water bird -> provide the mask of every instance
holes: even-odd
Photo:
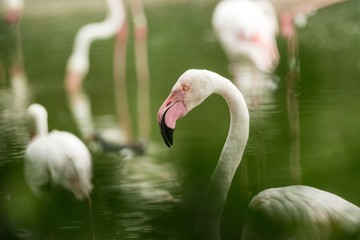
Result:
[[[220,232],[221,217],[228,193],[235,173],[240,163],[246,147],[249,134],[249,114],[247,106],[242,94],[231,81],[211,71],[191,69],[182,74],[173,87],[170,94],[161,106],[157,114],[157,119],[164,142],[170,148],[173,144],[173,134],[177,120],[183,117],[213,93],[219,94],[225,99],[230,111],[230,125],[227,138],[205,194],[197,223],[197,232],[199,239],[217,240],[221,239]],[[356,239],[360,238],[360,208],[353,204],[331,193],[307,186],[299,185],[267,189],[255,196],[248,206],[244,229],[242,235],[242,240],[255,239],[324,239]]]
[[[239,0],[227,0],[225,1],[220,1],[216,6],[213,12],[212,19],[212,26],[219,39],[221,44],[231,63],[232,71],[235,71],[236,67],[244,62],[250,63],[256,66],[257,69],[264,72],[271,72],[277,66],[279,59],[279,55],[277,47],[276,38],[278,31],[278,22],[275,10],[270,3],[266,1]]]
[[[92,43],[96,40],[103,39],[107,39],[115,35],[118,31],[124,25],[126,16],[123,1],[117,0],[107,0],[108,14],[104,21],[98,23],[94,23],[88,24],[80,28],[75,37],[74,45],[72,53],[68,60],[67,65],[65,82],[65,86],[66,90],[70,92],[77,91],[82,85],[82,83],[87,74],[89,70],[89,50]]]
[[[91,178],[92,176],[92,160],[90,152],[84,143],[76,136],[69,132],[54,130],[48,133],[47,113],[46,109],[40,104],[31,104],[27,110],[35,125],[35,132],[33,137],[27,147],[25,153],[25,177],[30,188],[36,195],[41,195],[41,187],[50,182],[55,185],[59,185],[70,191],[75,195],[77,199],[81,200],[85,198],[89,199],[92,188]]]
[[[276,37],[280,29],[281,35],[287,39],[288,47],[288,62],[291,69],[298,69],[298,50],[295,24],[299,26],[305,25],[307,16],[318,10],[337,3],[347,1],[345,0],[256,0],[258,1],[244,0],[240,1],[234,0],[224,0],[219,2],[214,11],[212,19],[213,26],[228,56],[232,58],[241,56],[250,59],[260,70],[265,71],[273,70],[277,65],[279,57],[276,42]]]
[[[123,142],[133,142],[132,123],[128,106],[128,101],[126,81],[126,53],[127,31],[126,9],[123,0],[107,0],[107,10],[108,14],[104,22],[87,24],[81,28],[76,35],[73,50],[67,64],[65,83],[65,87],[68,97],[71,110],[82,134],[85,139],[92,139],[95,133],[93,125],[90,102],[89,98],[82,88],[82,84],[89,70],[89,50],[93,41],[100,39],[106,39],[115,36],[114,57],[114,87],[117,112],[120,125],[119,138]],[[147,59],[147,48],[146,44],[147,28],[147,23],[143,8],[142,1],[129,1],[133,15],[135,28],[135,45],[136,67],[138,78],[138,104],[139,134],[142,139],[147,141],[150,135],[149,112],[149,77]],[[123,147],[121,142],[119,147]]]
[[[259,113],[263,107],[273,107],[273,94],[277,88],[277,82],[271,74],[276,67],[280,58],[277,46],[276,38],[278,31],[278,22],[275,10],[269,2],[265,1],[241,0],[227,0],[218,2],[213,12],[212,19],[213,28],[229,60],[229,69],[232,76],[232,80],[244,95],[248,104],[250,110],[256,110],[253,115],[264,115]]]

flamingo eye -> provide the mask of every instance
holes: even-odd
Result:
[[[182,88],[182,90],[186,92],[187,91],[191,88],[190,87],[186,85],[183,85]]]

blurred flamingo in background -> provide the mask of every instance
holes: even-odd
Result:
[[[270,76],[263,73],[271,73],[277,66],[279,59],[276,37],[279,31],[279,24],[281,35],[288,39],[288,59],[287,59],[289,70],[285,78],[287,102],[288,117],[292,142],[290,152],[290,166],[293,178],[298,184],[301,180],[300,159],[300,128],[298,107],[298,94],[296,90],[300,80],[300,72],[297,41],[294,23],[304,22],[305,16],[315,11],[324,7],[346,0],[260,0],[256,1],[246,0],[239,1],[235,0],[224,0],[219,2],[214,11],[212,21],[214,29],[229,59],[234,80],[239,89],[241,89],[244,95],[247,100],[250,111],[254,110],[253,119],[258,119],[262,120],[262,114],[258,115],[262,105],[268,106],[272,101],[272,95],[277,86]]]
[[[239,57],[239,53],[249,59],[262,71],[272,71],[276,66],[279,59],[276,41],[276,36],[278,33],[278,18],[279,22],[281,35],[288,39],[288,46],[289,62],[294,60],[297,56],[297,49],[295,23],[300,25],[305,23],[306,16],[318,10],[333,4],[346,1],[347,0],[260,0],[256,1],[244,0],[240,1],[234,0],[224,0],[219,2],[214,11],[212,22],[215,30],[229,58],[234,58],[234,55]],[[262,54],[256,53],[254,47],[262,50]],[[290,68],[294,67],[289,63]]]
[[[28,107],[28,112],[35,125],[35,134],[28,146],[25,153],[25,177],[32,191],[37,195],[41,194],[40,187],[50,181],[55,184],[60,185],[72,192],[78,199],[89,198],[92,187],[91,181],[92,171],[91,155],[84,143],[74,135],[68,132],[53,130],[49,134],[47,120],[47,111],[41,104],[33,104]]]
[[[215,32],[230,62],[230,69],[237,87],[243,91],[245,96],[251,107],[259,105],[263,100],[267,102],[271,101],[272,92],[277,88],[276,84],[268,74],[272,72],[277,65],[279,60],[279,55],[276,42],[276,37],[278,30],[278,24],[275,11],[269,2],[263,0],[258,1],[246,0],[239,1],[237,0],[225,0],[219,2],[214,10],[212,18],[212,24]]]
[[[33,104],[28,107],[27,111],[35,125],[35,131],[25,151],[25,178],[32,192],[38,196],[42,196],[41,188],[48,183],[60,186],[72,192],[78,200],[87,199],[89,204],[90,219],[92,227],[92,237],[95,239],[94,227],[90,194],[93,186],[91,182],[92,174],[92,157],[87,147],[81,140],[71,133],[63,131],[54,130],[48,133],[47,113],[46,109],[40,104]]]
[[[67,92],[73,92],[78,90],[82,87],[82,83],[86,76],[88,72],[89,68],[89,55],[90,47],[93,41],[101,39],[107,39],[114,36],[119,30],[123,27],[126,20],[125,8],[122,1],[118,0],[107,0],[108,14],[105,20],[99,23],[94,23],[88,24],[80,28],[76,35],[74,43],[73,52],[68,60],[66,74],[65,85]]]
[[[139,144],[133,144],[133,130],[128,103],[126,80],[126,54],[127,32],[126,10],[123,1],[119,0],[107,0],[108,10],[108,16],[103,22],[90,24],[83,26],[77,34],[75,41],[73,52],[69,59],[67,67],[67,74],[65,82],[65,87],[69,96],[69,101],[73,114],[83,136],[87,139],[95,137],[99,140],[101,145],[107,144],[103,138],[95,133],[91,113],[91,106],[89,98],[82,88],[82,83],[89,69],[89,49],[92,42],[97,39],[102,39],[109,38],[115,35],[114,64],[114,74],[115,94],[118,117],[120,121],[120,126],[124,133],[117,137],[117,142],[125,142],[129,148],[139,149]],[[149,117],[149,78],[147,58],[146,39],[147,25],[142,3],[138,0],[132,1],[130,6],[133,13],[135,28],[135,44],[136,66],[139,84],[138,85],[138,104],[139,134],[142,140],[147,140],[150,134]]]
[[[230,115],[230,125],[227,137],[217,164],[205,193],[197,223],[197,239],[221,240],[220,230],[222,213],[232,181],[237,169],[241,162],[247,143],[249,135],[249,113],[243,96],[231,81],[211,71],[191,69],[182,74],[173,87],[170,94],[158,110],[157,119],[164,142],[167,146],[172,147],[173,143],[173,134],[177,120],[184,117],[193,109],[202,103],[206,98],[215,93],[223,97],[229,107]],[[360,235],[360,208],[353,204],[331,193],[307,186],[296,185],[285,187],[268,189],[261,192],[252,199],[248,208],[241,240],[265,239],[320,239],[324,240],[337,239],[358,239]]]
[[[271,72],[276,66],[279,60],[279,55],[276,43],[276,37],[278,30],[278,24],[275,11],[267,1],[237,0],[225,0],[218,3],[214,10],[212,18],[212,24],[215,31],[225,52],[229,58],[230,64],[249,63],[254,65],[260,70],[264,72]]]
[[[70,108],[81,133],[83,138],[87,139],[91,139],[95,131],[93,125],[91,109],[91,104],[88,96],[84,90],[82,84],[89,70],[89,53],[92,42],[99,39],[108,39],[115,35],[119,30],[123,28],[126,20],[125,8],[123,2],[119,0],[107,0],[107,16],[103,22],[88,24],[80,28],[76,35],[73,50],[68,60],[67,65],[65,81],[65,87],[68,97]]]

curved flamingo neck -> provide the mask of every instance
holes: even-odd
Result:
[[[217,74],[212,74],[210,79],[213,79],[215,90],[214,92],[222,96],[228,104],[230,112],[230,126],[227,138],[223,148],[217,165],[213,173],[205,195],[203,204],[200,213],[198,221],[197,230],[202,239],[213,240],[220,240],[220,225],[223,209],[233,178],[242,158],[247,143],[249,132],[249,114],[247,106],[243,96],[233,83],[231,83],[228,79],[224,78]]]
[[[48,126],[47,117],[47,113],[40,113],[40,112],[33,116],[35,124],[35,136],[46,136],[48,133]]]
[[[107,0],[108,15],[105,20],[99,23],[94,23],[88,24],[82,27],[78,32],[76,36],[72,55],[70,56],[68,64],[68,70],[72,70],[80,73],[86,76],[89,66],[89,49],[91,44],[94,40],[101,39],[105,39],[109,38],[119,31],[122,26],[125,22],[125,9],[122,0]]]

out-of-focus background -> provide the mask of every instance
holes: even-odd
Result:
[[[81,138],[80,130],[72,115],[64,87],[66,64],[72,51],[75,34],[85,24],[102,21],[106,15],[106,2],[97,0],[33,0],[25,2],[21,21],[18,26],[8,25],[2,19],[0,26],[0,239],[90,239],[93,228],[97,239],[190,239],[204,191],[216,163],[227,134],[229,123],[228,109],[223,99],[214,95],[182,121],[178,121],[174,137],[174,146],[170,150],[163,144],[156,120],[156,112],[169,93],[177,78],[186,70],[192,68],[209,69],[231,79],[227,58],[211,26],[211,17],[217,1],[189,0],[185,1],[145,0],[144,4],[148,28],[148,56],[150,79],[150,96],[151,134],[147,151],[142,155],[124,157],[124,153],[99,151],[99,146],[89,144],[93,159],[92,225],[90,220],[87,202],[77,201],[69,192],[58,190],[41,200],[33,195],[24,179],[24,151],[28,142],[28,124],[23,104],[40,103],[48,109],[49,128],[70,131]],[[360,77],[360,1],[350,0],[321,10],[309,18],[306,27],[298,29],[298,37],[300,64],[300,80],[296,88],[300,131],[298,135],[300,149],[294,158],[293,139],[289,127],[285,79],[288,71],[286,59],[286,40],[278,36],[278,45],[281,57],[280,62],[273,74],[278,84],[270,106],[264,112],[260,122],[252,124],[247,150],[233,182],[224,211],[221,231],[225,240],[240,237],[246,208],[252,196],[267,188],[297,184],[313,186],[336,194],[359,206],[360,202]],[[111,129],[118,126],[113,78],[114,37],[106,40],[94,41],[90,51],[90,68],[82,87],[91,101],[92,120],[95,129]],[[128,11],[128,30],[126,79],[130,111],[133,123],[137,122],[137,78],[135,64],[133,19]],[[18,93],[10,80],[9,69],[13,59],[20,59],[26,79],[25,86]],[[17,56],[20,45],[22,57]],[[290,162],[291,155],[298,163]]]

